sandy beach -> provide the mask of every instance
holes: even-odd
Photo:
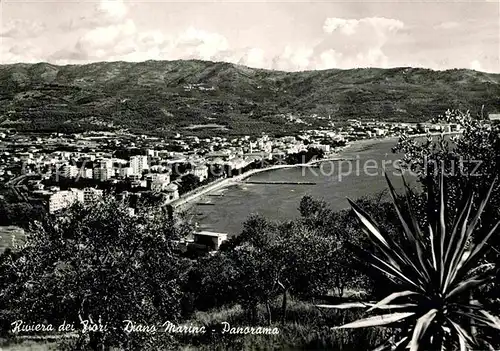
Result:
[[[237,184],[249,177],[259,173],[281,169],[301,167],[310,167],[316,163],[323,162],[334,159],[335,158],[328,158],[326,159],[319,160],[306,164],[284,165],[277,165],[261,169],[257,169],[246,172],[243,174],[229,178],[222,179],[200,188],[194,190],[190,193],[184,195],[170,204],[174,209],[183,206],[188,206],[203,196],[214,192]],[[335,159],[339,158],[337,155]]]
[[[351,142],[339,151],[330,155],[323,159],[310,162],[306,164],[280,165],[271,166],[263,169],[257,169],[249,171],[235,177],[222,179],[200,188],[196,189],[189,193],[185,194],[170,204],[175,208],[183,206],[189,206],[193,204],[203,196],[213,193],[238,184],[247,178],[259,173],[267,172],[281,169],[303,167],[309,167],[318,163],[342,160],[345,156],[346,150],[350,153],[364,151],[379,143],[393,141],[395,145],[401,136],[388,136],[390,137],[356,140]],[[446,132],[444,133],[431,133],[431,135],[436,136],[441,135],[460,134],[460,132]],[[417,134],[413,135],[408,136],[414,138],[424,137],[428,134]]]
[[[372,139],[370,140],[362,140],[351,143],[339,152],[333,153],[327,157],[319,160],[315,160],[305,164],[281,165],[276,165],[261,169],[255,169],[234,177],[222,179],[200,188],[196,189],[189,193],[185,194],[170,204],[174,209],[183,206],[188,206],[190,205],[203,196],[237,184],[241,182],[245,179],[259,173],[267,172],[282,169],[304,167],[311,167],[318,163],[341,160],[343,157],[343,152],[345,148],[349,148],[352,152],[352,148],[363,148],[388,139]]]

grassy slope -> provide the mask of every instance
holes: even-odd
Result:
[[[279,299],[272,304],[272,314],[276,317],[272,327],[277,327],[280,335],[238,335],[222,334],[217,331],[212,334],[209,330],[220,328],[222,322],[228,322],[233,327],[244,327],[250,325],[242,309],[238,305],[208,312],[198,312],[185,325],[207,326],[207,334],[197,337],[193,335],[178,335],[177,339],[180,344],[175,348],[183,351],[244,350],[323,350],[346,351],[369,350],[386,340],[388,330],[381,328],[370,328],[355,330],[333,330],[329,328],[361,317],[358,312],[321,309],[316,308],[312,303],[299,301],[292,299],[289,304],[286,322],[282,325],[277,319],[279,315],[281,301]],[[57,343],[26,341],[22,343],[10,342],[0,346],[1,350],[49,351],[54,349]],[[257,325],[266,327],[267,323],[267,313],[264,307],[260,306],[258,313],[259,320]]]
[[[226,63],[194,61],[150,61],[138,63],[117,62],[82,65],[57,66],[45,63],[5,65],[0,66],[0,120],[21,121],[23,126],[39,127],[49,125],[79,125],[94,128],[96,120],[144,130],[168,131],[194,123],[222,123],[237,131],[249,128],[283,128],[283,121],[271,116],[278,113],[297,112],[305,114],[330,114],[336,119],[359,118],[373,118],[389,120],[424,121],[449,108],[479,110],[483,103],[489,111],[500,111],[500,76],[467,70],[436,71],[410,68],[334,70],[297,72],[292,73],[257,69]],[[182,87],[188,84],[199,84],[216,89],[203,91],[196,89],[188,91]]]
[[[360,317],[360,312],[333,310],[335,309],[319,309],[312,303],[292,299],[289,304],[285,323],[281,324],[279,320],[281,299],[277,299],[271,306],[271,310],[274,317],[272,327],[279,328],[279,335],[230,335],[226,334],[206,335],[200,338],[186,337],[183,350],[284,350],[334,350],[338,351],[355,350],[367,350],[372,349],[387,339],[387,329],[375,328],[361,330],[331,330],[331,326],[338,326],[343,324],[347,321],[355,320]],[[231,308],[224,308],[216,311],[204,312],[197,312],[190,322],[194,325],[216,326],[223,322],[228,322],[233,327],[244,327],[250,325],[239,305]],[[264,306],[260,306],[258,313],[258,326],[267,326],[267,313]]]

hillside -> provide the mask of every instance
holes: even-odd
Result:
[[[172,132],[194,124],[212,124],[226,126],[233,135],[251,129],[256,132],[284,130],[284,119],[277,114],[290,112],[306,116],[316,113],[339,121],[351,118],[408,121],[424,121],[451,108],[470,109],[474,114],[484,104],[487,111],[500,111],[500,75],[467,70],[436,71],[412,68],[332,70],[299,72],[284,72],[255,69],[232,64],[200,61],[149,61],[138,63],[116,62],[61,66],[44,63],[0,65],[0,126],[8,126],[26,130],[51,130],[70,131],[84,129],[100,129],[112,126],[152,132]]]

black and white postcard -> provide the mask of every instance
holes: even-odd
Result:
[[[373,350],[448,351],[500,350],[500,132],[500,4],[497,0],[427,1],[391,0],[236,1],[222,0],[0,0],[0,351],[231,350]]]

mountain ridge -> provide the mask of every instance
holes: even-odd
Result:
[[[26,130],[51,131],[89,130],[115,126],[148,132],[170,133],[192,125],[215,123],[225,126],[229,133],[240,134],[251,128],[254,132],[292,130],[305,127],[286,121],[282,116],[291,112],[313,126],[320,124],[312,115],[330,116],[335,122],[352,118],[394,121],[421,122],[441,114],[448,108],[467,109],[477,113],[485,104],[485,111],[500,112],[500,75],[464,69],[437,71],[423,68],[401,67],[385,69],[379,68],[335,69],[313,71],[287,72],[253,68],[230,63],[194,60],[150,61],[141,62],[100,62],[81,65],[55,65],[48,63],[0,65],[0,124]]]

